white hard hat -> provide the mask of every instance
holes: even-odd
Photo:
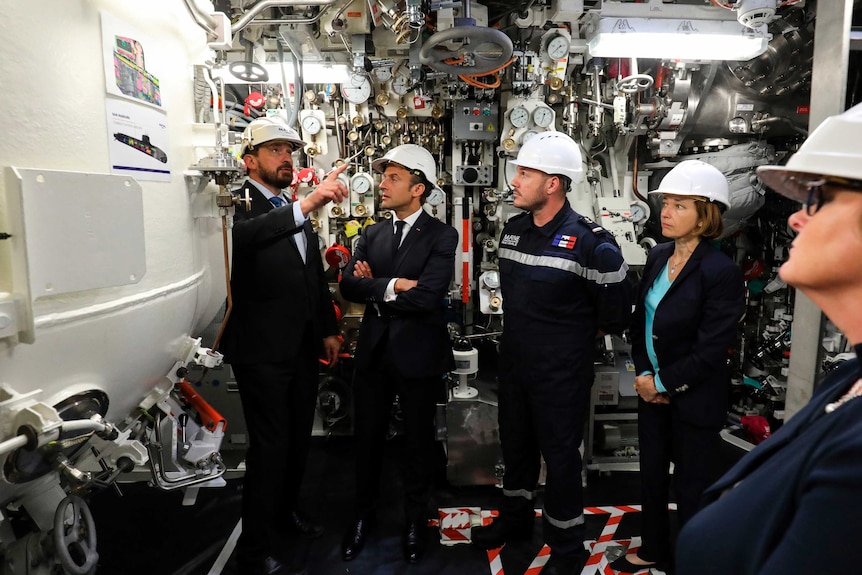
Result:
[[[657,190],[648,191],[648,194],[668,194],[684,196],[698,196],[703,197],[712,202],[720,204],[723,209],[727,209],[731,207],[729,196],[729,188],[727,180],[723,173],[714,166],[699,160],[684,160],[678,164],[664,176]]]
[[[799,149],[784,166],[762,166],[757,169],[757,174],[766,185],[789,198],[802,202],[807,200],[810,187],[819,181],[835,183],[854,188],[862,188],[862,114],[862,103],[840,114],[827,118],[812,132]]]
[[[383,157],[372,161],[371,167],[375,172],[383,173],[389,163],[394,163],[399,165],[412,172],[420,172],[432,186],[436,186],[436,164],[432,155],[427,149],[415,144],[402,144],[388,151]]]
[[[583,179],[582,157],[579,145],[568,136],[560,132],[552,131],[546,131],[533,136],[522,146],[516,159],[508,162],[512,165],[535,169],[550,175],[561,175],[567,177],[574,183],[580,183]]]
[[[255,119],[245,129],[242,135],[242,139],[241,156],[245,156],[248,152],[262,144],[270,141],[281,140],[289,142],[295,150],[303,147],[305,142],[294,129],[293,130],[281,116],[269,116]]]

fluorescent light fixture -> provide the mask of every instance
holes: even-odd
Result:
[[[764,25],[754,29],[743,26],[735,20],[706,20],[663,18],[636,18],[600,17],[592,23],[592,31],[586,34],[588,51],[593,57],[630,57],[660,59],[744,61],[758,56],[766,51],[771,36]]]

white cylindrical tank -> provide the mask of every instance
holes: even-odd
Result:
[[[13,236],[0,242],[0,442],[14,436],[21,421],[7,418],[7,405],[26,398],[52,407],[81,392],[103,392],[109,403],[106,420],[122,422],[188,352],[189,341],[212,321],[226,296],[221,223],[214,208],[214,183],[200,190],[188,184],[184,174],[203,154],[195,117],[193,67],[208,58],[207,37],[180,0],[151,0],[145,3],[114,0],[27,1],[2,0],[0,27],[0,103],[5,119],[0,135],[0,232]],[[124,110],[149,118],[161,137],[160,182],[131,171],[117,173],[117,157],[111,153]],[[105,46],[115,41],[114,30],[139,42],[146,59],[139,62],[158,82],[159,105],[114,94],[120,73]],[[0,476],[0,503],[27,486],[11,484],[6,476]],[[138,151],[158,158],[146,134],[129,133],[138,139]],[[145,74],[138,74],[137,82],[149,80]]]

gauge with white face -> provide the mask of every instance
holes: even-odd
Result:
[[[403,74],[399,74],[394,76],[391,83],[391,88],[394,93],[399,96],[403,96],[411,90],[412,86],[412,80],[410,77]]]
[[[371,96],[371,84],[367,76],[361,74],[353,73],[350,77],[347,83],[343,84],[341,90],[342,96],[349,102],[355,104],[360,104],[366,101]]]
[[[371,191],[373,184],[371,176],[366,173],[357,173],[352,177],[350,189],[356,194],[361,195],[366,195]]]
[[[500,283],[499,272],[494,270],[484,273],[483,281],[488,289],[497,289],[500,287]]]
[[[438,188],[432,188],[426,200],[430,205],[434,206],[438,206],[444,203],[445,199],[445,195],[443,191]]]
[[[373,68],[372,73],[374,76],[375,80],[381,83],[388,81],[392,76],[392,68],[389,66],[385,66],[383,67],[377,67]]]
[[[313,136],[320,132],[322,126],[320,121],[316,116],[309,115],[304,118],[301,123],[302,127],[308,134]]]
[[[564,35],[555,35],[547,42],[547,55],[553,60],[557,61],[561,60],[567,56],[569,52],[570,42]]]
[[[526,125],[529,119],[530,115],[526,108],[519,106],[515,108],[510,112],[509,119],[512,125],[516,128],[520,128]]]
[[[553,110],[545,106],[539,106],[533,111],[532,118],[534,123],[539,127],[546,128],[553,122],[554,116]]]
[[[521,139],[521,145],[525,144],[528,140],[535,136],[539,132],[537,132],[533,130],[527,130],[522,134]]]
[[[637,224],[643,223],[648,219],[649,215],[649,209],[646,205],[639,202],[631,203],[630,210],[630,217],[631,221]]]

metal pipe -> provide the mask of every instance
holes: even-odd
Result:
[[[222,149],[221,135],[221,131],[220,127],[221,121],[219,110],[219,95],[223,98],[223,94],[218,91],[212,78],[210,69],[206,68],[204,74],[204,78],[211,90],[213,104],[213,120],[214,120],[216,136],[215,147],[218,150]]]
[[[216,24],[214,19],[210,15],[206,13],[196,4],[196,0],[184,0],[184,4],[195,22],[209,34],[215,36],[216,32]]]
[[[274,7],[297,6],[301,6],[305,7],[312,6],[324,6],[329,7],[338,0],[262,0],[256,4],[231,26],[231,32],[235,34],[241,31],[259,14],[264,10]]]
[[[155,421],[154,429],[155,437],[155,442],[149,442],[146,446],[149,456],[148,461],[154,485],[160,489],[168,491],[207,482],[222,476],[226,470],[226,466],[217,451],[211,455],[211,461],[215,470],[213,474],[207,475],[187,474],[174,478],[169,478],[164,469],[163,451],[160,427],[162,417],[158,416]]]
[[[13,451],[19,448],[26,446],[28,442],[27,436],[23,435],[19,435],[15,437],[7,440],[0,443],[0,455],[4,455]]]
[[[226,310],[211,350],[216,351],[219,345],[229,318],[231,314],[233,305],[232,293],[230,279],[231,275],[229,242],[228,239],[228,223],[226,214],[222,214],[222,227],[223,249],[224,264],[226,291]]]

